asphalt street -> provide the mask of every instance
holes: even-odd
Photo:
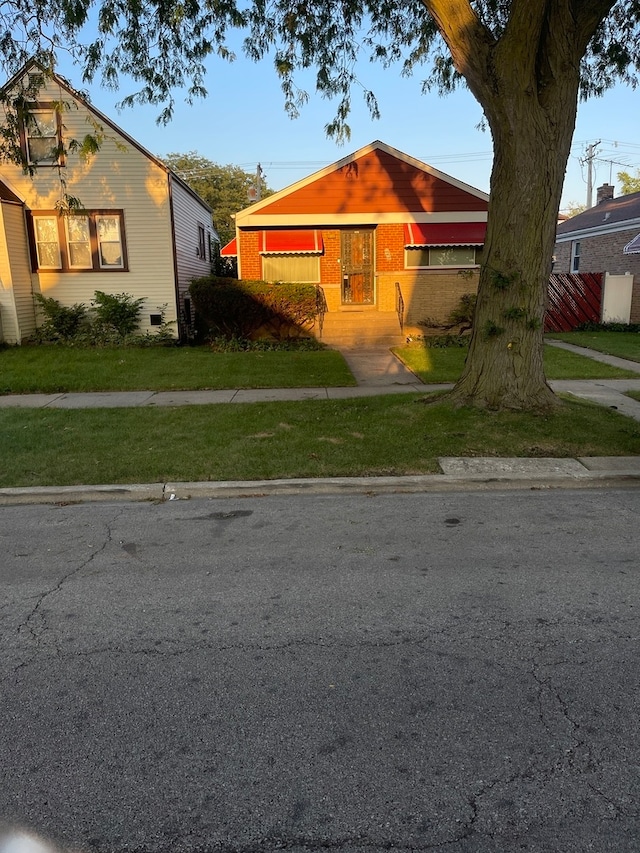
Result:
[[[84,853],[203,853],[434,851],[450,853],[634,851],[640,850],[640,740],[639,711],[640,489],[543,489],[527,491],[292,496],[0,507],[0,824],[46,837],[56,850]]]

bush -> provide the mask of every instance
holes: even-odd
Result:
[[[454,328],[459,327],[458,334],[461,335],[472,328],[477,299],[477,293],[467,293],[462,295],[457,305],[450,313],[445,322],[439,322],[430,317],[418,322],[418,325],[428,328],[441,329],[447,331]]]
[[[216,336],[209,339],[208,343],[212,351],[219,353],[261,351],[314,351],[326,349],[326,345],[312,337],[308,338],[291,338],[284,340],[276,340],[263,338],[256,340],[251,340],[244,338]]]
[[[95,291],[93,304],[95,313],[94,328],[109,340],[114,333],[122,339],[131,334],[138,328],[144,298],[135,298],[128,293],[114,294],[108,294],[101,291]]]
[[[310,284],[280,283],[273,284],[262,281],[238,280],[210,276],[192,281],[190,291],[197,315],[204,324],[206,335],[222,336],[228,339],[250,339],[261,333],[279,340],[295,337],[308,332],[314,323],[317,315],[316,288]]]
[[[45,297],[40,294],[34,294],[35,298],[41,309],[46,319],[37,332],[37,339],[50,342],[69,341],[75,338],[87,324],[87,307],[83,304],[77,303],[69,307],[62,306],[56,299]]]
[[[132,334],[137,328],[144,298],[137,299],[126,293],[112,295],[96,290],[94,297],[94,308],[91,314],[84,304],[76,304],[70,307],[62,306],[57,300],[36,294],[35,298],[40,306],[46,321],[36,330],[35,341],[42,343],[63,343],[76,346],[170,346],[177,344],[171,326],[175,321],[165,321],[167,304],[158,308],[162,319],[156,331],[138,335]]]

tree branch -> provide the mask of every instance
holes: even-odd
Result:
[[[496,43],[494,36],[480,20],[472,8],[468,0],[421,0],[434,19],[439,30],[451,53],[456,70],[465,78],[471,91],[481,103],[489,85],[488,74],[491,53]]]

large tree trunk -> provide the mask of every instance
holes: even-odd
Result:
[[[543,323],[560,198],[576,118],[581,61],[589,41],[613,0],[511,0],[504,24],[489,30],[468,0],[423,0],[449,47],[455,65],[482,106],[493,136],[494,154],[487,233],[481,265],[478,299],[470,348],[463,374],[449,397],[459,405],[544,411],[557,402],[545,379],[543,365]]]
[[[553,117],[523,98],[507,107],[512,114],[498,123],[493,122],[494,153],[487,235],[482,259],[477,306],[471,343],[464,371],[451,396],[455,402],[493,408],[542,409],[551,407],[557,401],[545,380],[543,365],[543,323],[563,178],[572,139],[577,99],[577,83],[558,104]]]

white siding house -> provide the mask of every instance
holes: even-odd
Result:
[[[114,294],[123,292],[144,299],[140,330],[153,332],[162,312],[180,337],[187,334],[191,307],[185,303],[191,278],[211,272],[211,244],[218,240],[208,205],[164,164],[93,107],[58,76],[44,77],[36,64],[31,64],[6,84],[5,91],[13,91],[27,74],[38,75],[43,83],[29,109],[31,126],[22,129],[21,146],[28,160],[37,164],[33,177],[12,162],[0,164],[0,194],[2,213],[0,221],[0,337],[7,343],[20,343],[33,333],[38,317],[32,294],[40,293],[65,305],[90,303],[96,290]],[[98,152],[82,158],[69,144],[73,140],[83,140],[88,133],[102,137]],[[60,201],[71,195],[82,204],[69,215],[60,215]]]

